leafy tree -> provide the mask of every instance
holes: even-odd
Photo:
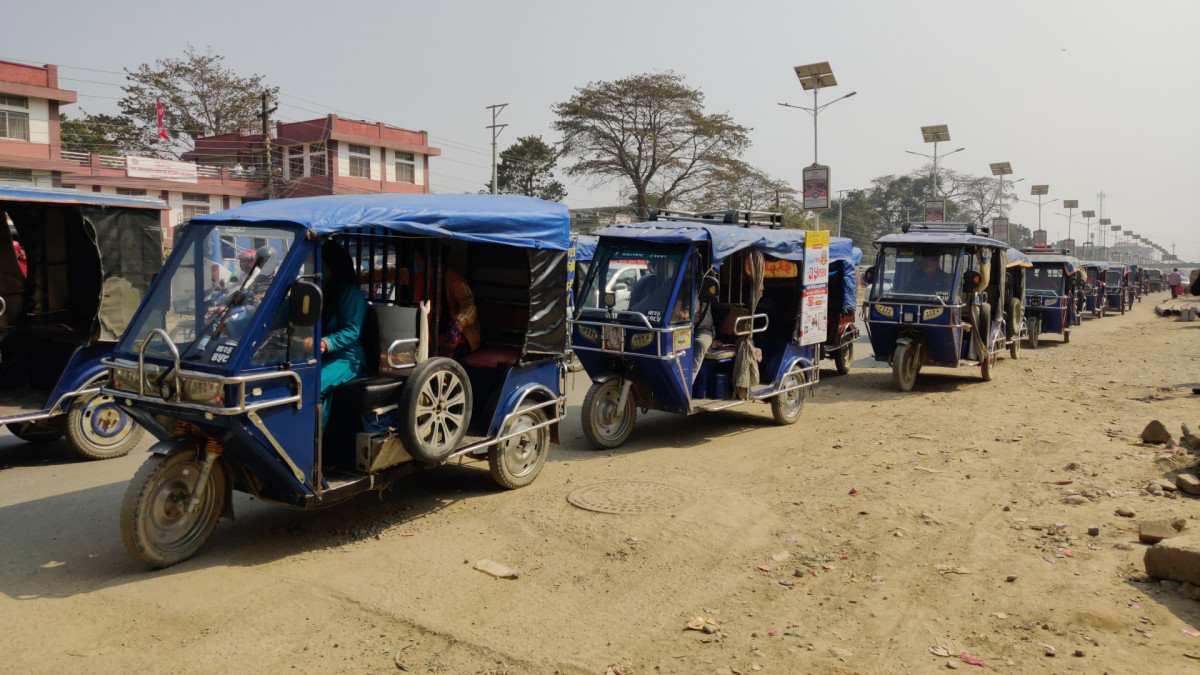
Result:
[[[501,161],[497,169],[498,193],[523,195],[553,201],[562,201],[567,193],[562,183],[554,179],[553,171],[558,160],[558,153],[538,136],[527,136],[520,139],[500,154]],[[491,192],[491,180],[486,185],[487,192]]]
[[[127,84],[122,87],[125,95],[118,104],[122,114],[138,131],[138,146],[141,150],[165,157],[178,157],[191,146],[190,141],[198,137],[254,128],[261,125],[261,96],[264,91],[272,98],[278,93],[278,87],[267,87],[262,75],[240,76],[224,66],[224,57],[212,53],[211,48],[202,54],[190,45],[185,49],[183,58],[158,59],[153,65],[142,64],[133,70],[126,69]],[[157,136],[156,103],[159,99],[164,107],[164,124],[172,135],[172,140],[164,141]]]
[[[102,114],[90,114],[85,112],[81,119],[69,119],[65,113],[60,113],[60,123],[62,150],[102,155],[116,155],[139,154],[138,129],[125,117]]]
[[[665,207],[707,187],[716,172],[726,167],[727,160],[739,158],[749,144],[749,128],[736,124],[728,114],[706,114],[703,109],[704,93],[685,85],[683,76],[669,72],[635,75],[611,82],[593,82],[578,90],[568,101],[551,106],[557,117],[553,127],[563,135],[564,154],[577,160],[566,169],[568,175],[589,177],[598,185],[618,180],[632,188],[634,206],[643,217],[653,207]]]
[[[784,204],[795,207],[799,192],[786,181],[773,179],[766,173],[740,160],[729,159],[711,173],[709,182],[703,188],[680,199],[686,208],[694,210],[716,210],[729,209],[762,211],[775,210],[777,203],[781,209]]]

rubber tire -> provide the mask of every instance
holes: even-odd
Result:
[[[845,375],[849,373],[852,367],[853,357],[853,341],[851,340],[845,344],[842,348],[835,353],[834,359],[836,370],[839,375]]]
[[[919,346],[912,344],[901,344],[896,347],[893,354],[893,382],[901,392],[908,392],[912,390],[920,369],[919,356]]]
[[[980,362],[981,370],[981,377],[984,382],[989,382],[993,380],[996,361],[996,356],[992,352],[993,344],[988,344],[986,348],[989,353],[984,355]]]
[[[424,361],[415,368],[407,380],[401,392],[399,407],[400,423],[398,433],[407,452],[420,462],[433,466],[439,465],[458,448],[467,431],[472,416],[473,396],[470,382],[464,369],[457,361],[442,357],[433,357]],[[455,429],[447,429],[451,432],[439,444],[431,444],[429,440],[420,436],[418,430],[418,419],[422,408],[427,408],[425,400],[427,383],[448,375],[454,376],[462,386],[465,402],[452,407],[460,407],[461,424]],[[437,416],[430,423],[439,421]]]
[[[1006,332],[1009,343],[1009,353],[1011,358],[1015,360],[1019,358],[1020,344],[1020,324],[1023,312],[1023,307],[1020,301],[1014,298],[1010,302],[1009,321],[1006,325]]]
[[[550,426],[545,426],[538,429],[490,446],[488,450],[488,460],[490,472],[496,483],[507,489],[516,489],[530,484],[539,474],[547,458],[550,442]],[[503,431],[502,435],[509,433],[525,417],[529,417],[529,426],[540,424],[547,420],[544,408],[517,412]],[[531,442],[535,445],[532,453],[525,452]]]
[[[38,444],[44,444],[56,441],[62,438],[65,433],[65,421],[61,416],[48,419],[21,423],[8,424],[8,429],[15,437],[26,442]]]
[[[1124,315],[1126,311],[1124,299],[1122,298],[1120,302],[1120,315]]]
[[[1065,344],[1069,344],[1070,340],[1070,331],[1068,330],[1064,330],[1063,337],[1063,343]]]
[[[89,412],[87,408],[92,401],[102,397],[111,400],[111,396],[99,394],[74,400],[69,409],[65,431],[68,442],[74,454],[85,460],[97,460],[117,458],[128,454],[141,440],[145,432],[143,428],[126,413],[120,414],[132,428],[128,431],[128,435],[111,445],[99,445],[90,440],[84,430],[90,423],[90,417],[95,411]]]
[[[799,418],[801,414],[805,397],[805,389],[799,389],[794,391],[776,395],[770,399],[770,403],[773,417],[777,425],[786,426],[794,424]],[[792,373],[784,377],[780,387],[785,388],[806,382],[805,373]],[[783,397],[787,395],[787,400]]]
[[[628,421],[614,436],[605,436],[596,419],[601,397],[611,397],[619,399],[622,382],[619,378],[611,378],[600,382],[594,382],[588,391],[583,402],[581,425],[587,440],[595,448],[600,450],[617,448],[625,442],[632,432],[636,418],[636,407],[632,391],[627,397],[624,410],[620,417]]]
[[[1020,341],[1019,337],[1015,337],[1011,339],[1009,346],[1009,356],[1014,360],[1019,360],[1020,345]]]
[[[1031,349],[1037,349],[1039,343],[1040,331],[1040,319],[1035,317],[1035,318],[1030,319],[1027,325],[1027,337]]]
[[[215,498],[205,498],[197,507],[200,516],[179,539],[188,539],[177,548],[163,549],[145,529],[146,520],[151,515],[149,510],[159,506],[155,497],[167,497],[162,492],[168,489],[167,483],[186,467],[180,465],[192,464],[191,470],[199,471],[201,451],[192,447],[177,449],[166,455],[152,454],[143,463],[126,490],[120,513],[121,536],[127,551],[136,561],[153,568],[164,568],[178,563],[194,555],[207,540],[216,526],[224,507],[227,475],[221,465],[213,466],[205,489]],[[176,504],[185,498],[176,491],[173,495]]]

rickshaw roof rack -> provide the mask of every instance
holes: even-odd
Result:
[[[903,223],[901,228],[903,233],[916,232],[930,232],[975,234],[987,237],[991,234],[990,226],[980,225],[970,222],[917,221]]]
[[[732,224],[744,227],[759,226],[779,229],[784,226],[783,214],[779,212],[740,210],[708,211],[698,212],[669,209],[656,209],[650,213],[649,221],[664,221],[685,222],[689,221],[711,223]]]
[[[1070,255],[1070,253],[1067,249],[1041,246],[1035,246],[1023,249],[1021,251],[1027,254],[1044,254],[1049,255],[1053,254],[1062,255]]]

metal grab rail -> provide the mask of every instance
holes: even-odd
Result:
[[[753,314],[736,318],[734,324],[734,331],[735,335],[740,337],[747,336],[766,331],[769,325],[769,317],[765,314]],[[750,326],[747,330],[738,326],[745,321],[750,321]],[[756,329],[755,323],[759,318],[763,319],[763,326]]]
[[[181,368],[181,360],[179,352],[165,329],[155,328],[150,331],[140,346],[138,352],[138,368],[137,372],[138,382],[138,396],[144,396],[145,375],[144,352],[155,336],[161,336],[171,352],[174,360],[174,371],[178,374]],[[173,402],[178,403],[180,387],[175,387]]]
[[[139,359],[139,390],[137,394],[113,387],[111,383],[101,388],[103,393],[128,399],[133,399],[154,403],[168,403],[185,409],[201,411],[224,415],[232,415],[295,402],[297,410],[302,409],[303,386],[301,377],[295,371],[287,370],[227,376],[183,370],[177,366],[175,372],[176,385],[173,398],[169,400],[165,397],[146,394],[144,390],[145,376]],[[182,383],[189,380],[214,382],[224,386],[233,385],[238,387],[237,406],[219,406],[181,401],[178,396],[183,389]],[[271,380],[287,377],[294,382],[296,393],[290,396],[247,403],[246,384]],[[131,363],[110,358],[101,360],[101,364],[109,368],[127,370],[132,370]]]
[[[543,428],[562,421],[566,418],[565,404],[567,399],[565,395],[557,396],[545,386],[538,386],[525,392],[518,401],[511,412],[506,415],[501,422],[499,429],[503,430],[516,415],[520,413],[543,409],[553,405],[558,406],[554,417],[520,431],[516,431],[468,444],[457,449],[446,458],[446,462],[479,449],[491,446],[531,431]],[[550,399],[526,408],[522,407],[529,396],[535,392],[539,392],[551,395]]]

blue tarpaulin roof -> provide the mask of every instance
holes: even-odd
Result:
[[[803,261],[806,231],[795,229],[774,229],[694,222],[666,221],[656,221],[631,224],[610,225],[595,232],[598,237],[630,238],[659,243],[686,243],[707,241],[711,243],[714,260],[723,260],[739,250],[753,248],[780,259]],[[829,260],[853,260],[856,265],[861,261],[861,251],[854,248],[851,239],[831,237]]]
[[[230,210],[194,218],[192,222],[294,223],[322,235],[341,232],[350,228],[375,227],[406,234],[449,238],[538,249],[567,250],[569,246],[569,214],[566,205],[523,196],[494,195],[370,194],[366,195],[341,195],[282,199],[252,202]]]
[[[168,208],[167,204],[161,200],[112,195],[68,189],[27,188],[4,186],[0,186],[0,201],[37,202],[137,208],[164,209]]]
[[[598,237],[587,234],[581,234],[579,235],[574,235],[576,251],[576,260],[581,261],[589,261],[594,258]]]

